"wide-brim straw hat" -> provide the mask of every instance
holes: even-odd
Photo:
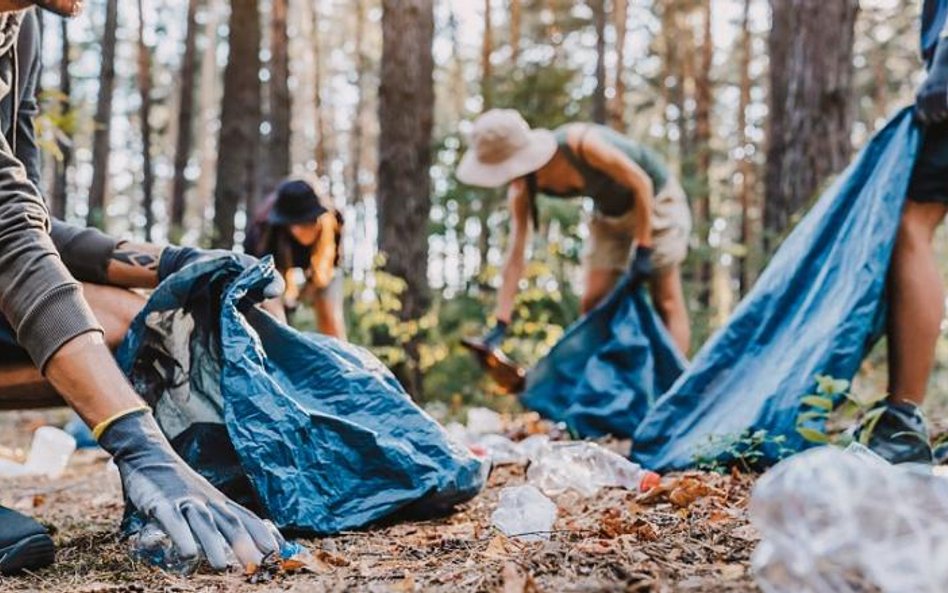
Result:
[[[557,149],[557,140],[551,131],[543,129],[531,130],[528,124],[517,111],[506,109],[491,109],[480,116],[474,121],[469,138],[470,147],[457,167],[456,176],[460,182],[470,185],[489,188],[500,187],[539,169],[552,159]]]

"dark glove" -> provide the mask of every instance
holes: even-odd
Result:
[[[252,563],[258,565],[265,556],[281,549],[283,541],[279,534],[251,512],[231,501],[188,466],[172,449],[149,410],[136,410],[113,421],[106,426],[98,443],[111,454],[119,470],[126,498],[140,511],[160,524],[183,559],[193,559],[202,551],[212,567],[219,570],[227,568],[227,546],[232,549],[236,557],[245,567]]]
[[[636,287],[652,276],[654,271],[652,262],[653,248],[644,246],[638,246],[630,264],[628,273],[631,280],[630,285]]]
[[[932,64],[926,79],[917,92],[916,103],[916,113],[920,121],[926,124],[933,124],[948,121],[948,38],[942,37],[939,42],[935,51]]]
[[[205,250],[189,247],[168,246],[163,249],[159,260],[157,273],[159,282],[189,265],[197,262],[226,257],[233,257],[246,269],[258,263],[258,259],[246,254],[222,250]],[[275,298],[282,295],[285,289],[285,283],[280,274],[274,274],[273,280],[263,289],[263,298],[268,299]]]
[[[479,338],[466,339],[465,343],[484,351],[491,351],[499,349],[506,337],[508,329],[508,323],[500,320],[498,320],[493,328]]]

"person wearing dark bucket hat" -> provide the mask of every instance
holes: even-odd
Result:
[[[294,179],[283,182],[272,195],[267,198],[250,222],[244,243],[245,252],[258,257],[273,254],[277,270],[284,276],[286,288],[282,299],[288,316],[292,316],[301,300],[309,302],[313,307],[320,333],[345,339],[343,304],[343,276],[338,270],[341,254],[342,218],[340,213],[326,205],[313,186],[304,180]]]
[[[590,311],[610,292],[624,272],[632,278],[631,286],[647,283],[651,290],[652,300],[682,353],[687,353],[690,340],[689,320],[682,288],[680,265],[686,257],[691,228],[691,215],[686,195],[661,156],[642,144],[601,125],[578,123],[564,125],[556,130],[532,129],[518,112],[507,109],[491,109],[473,121],[469,147],[456,170],[456,177],[464,184],[488,188],[507,187],[511,226],[510,241],[495,313],[496,325],[481,337],[464,339],[464,345],[475,351],[488,367],[508,370],[506,364],[489,364],[500,357],[499,345],[503,342],[512,313],[517,287],[523,272],[530,221],[537,225],[536,195],[540,193],[553,198],[592,198],[593,213],[589,221],[589,238],[584,255],[585,281],[582,312]],[[508,374],[518,386],[522,373]]]
[[[282,537],[258,517],[231,501],[186,465],[160,431],[151,412],[126,379],[108,349],[119,329],[143,303],[141,297],[118,286],[148,287],[196,260],[218,257],[236,257],[246,266],[257,260],[222,252],[119,242],[96,230],[73,227],[51,219],[39,193],[39,154],[32,121],[38,111],[35,97],[39,64],[39,26],[33,5],[67,16],[77,14],[83,3],[52,0],[33,2],[0,0],[0,87],[7,96],[0,96],[0,124],[3,136],[0,146],[0,346],[10,340],[26,360],[13,360],[8,348],[0,351],[0,382],[24,372],[46,380],[91,428],[100,446],[113,456],[127,500],[160,524],[182,558],[205,557],[213,568],[227,568],[229,549],[243,566],[259,565],[264,557],[281,549]],[[41,568],[54,562],[55,550],[48,531],[39,523],[15,511],[0,507],[0,575]],[[264,296],[282,292],[282,280],[264,290]]]

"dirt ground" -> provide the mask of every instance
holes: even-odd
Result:
[[[747,521],[746,507],[753,476],[694,474],[667,479],[663,488],[645,495],[612,488],[586,500],[570,492],[555,499],[560,511],[549,541],[524,543],[502,536],[489,522],[502,487],[525,483],[523,466],[495,467],[485,492],[450,516],[436,521],[398,524],[304,542],[316,557],[310,572],[277,577],[269,583],[251,585],[243,574],[202,571],[185,579],[132,560],[116,532],[122,511],[121,490],[117,474],[102,453],[84,451],[77,454],[65,476],[57,480],[25,478],[0,482],[0,503],[31,514],[53,529],[59,555],[56,566],[17,578],[0,578],[0,591],[68,591],[72,593],[160,591],[164,592],[271,591],[327,592],[498,591],[506,593],[627,591],[631,592],[757,592],[747,563],[758,537]],[[21,455],[35,425],[50,418],[49,414],[0,413],[0,456]]]

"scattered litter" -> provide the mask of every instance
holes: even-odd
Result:
[[[491,516],[491,523],[505,535],[524,541],[537,541],[550,539],[550,534],[557,515],[557,508],[554,502],[532,485],[505,487],[500,493],[498,505]]]
[[[593,496],[603,487],[618,487],[636,491],[646,491],[660,483],[660,477],[623,457],[591,442],[569,442],[565,443],[553,443],[539,450],[528,469],[527,475],[528,481],[550,496],[556,496],[570,489],[586,497]]]
[[[172,573],[183,575],[192,574],[200,564],[200,557],[185,559],[180,557],[169,537],[161,527],[155,522],[148,522],[136,533],[129,538],[129,546],[132,557]],[[228,563],[236,566],[237,560],[228,549],[229,554]]]
[[[941,593],[948,590],[948,565],[944,561],[948,543],[948,480],[900,466],[894,466],[862,448],[844,451],[833,447],[822,447],[799,454],[780,463],[760,479],[753,492],[750,508],[752,520],[763,538],[752,559],[756,579],[765,593],[854,593],[868,591],[887,593]]]
[[[477,453],[482,452],[495,465],[526,463],[529,459],[519,444],[504,436],[497,434],[490,434],[480,437],[473,446],[478,448]]]
[[[468,409],[467,418],[467,433],[477,435],[500,433],[504,430],[503,418],[496,412],[487,408],[479,407]]]
[[[13,461],[0,459],[0,478],[42,475],[55,479],[63,474],[76,447],[76,442],[74,438],[62,430],[51,426],[43,426],[34,431],[32,444],[25,463],[20,464]]]

